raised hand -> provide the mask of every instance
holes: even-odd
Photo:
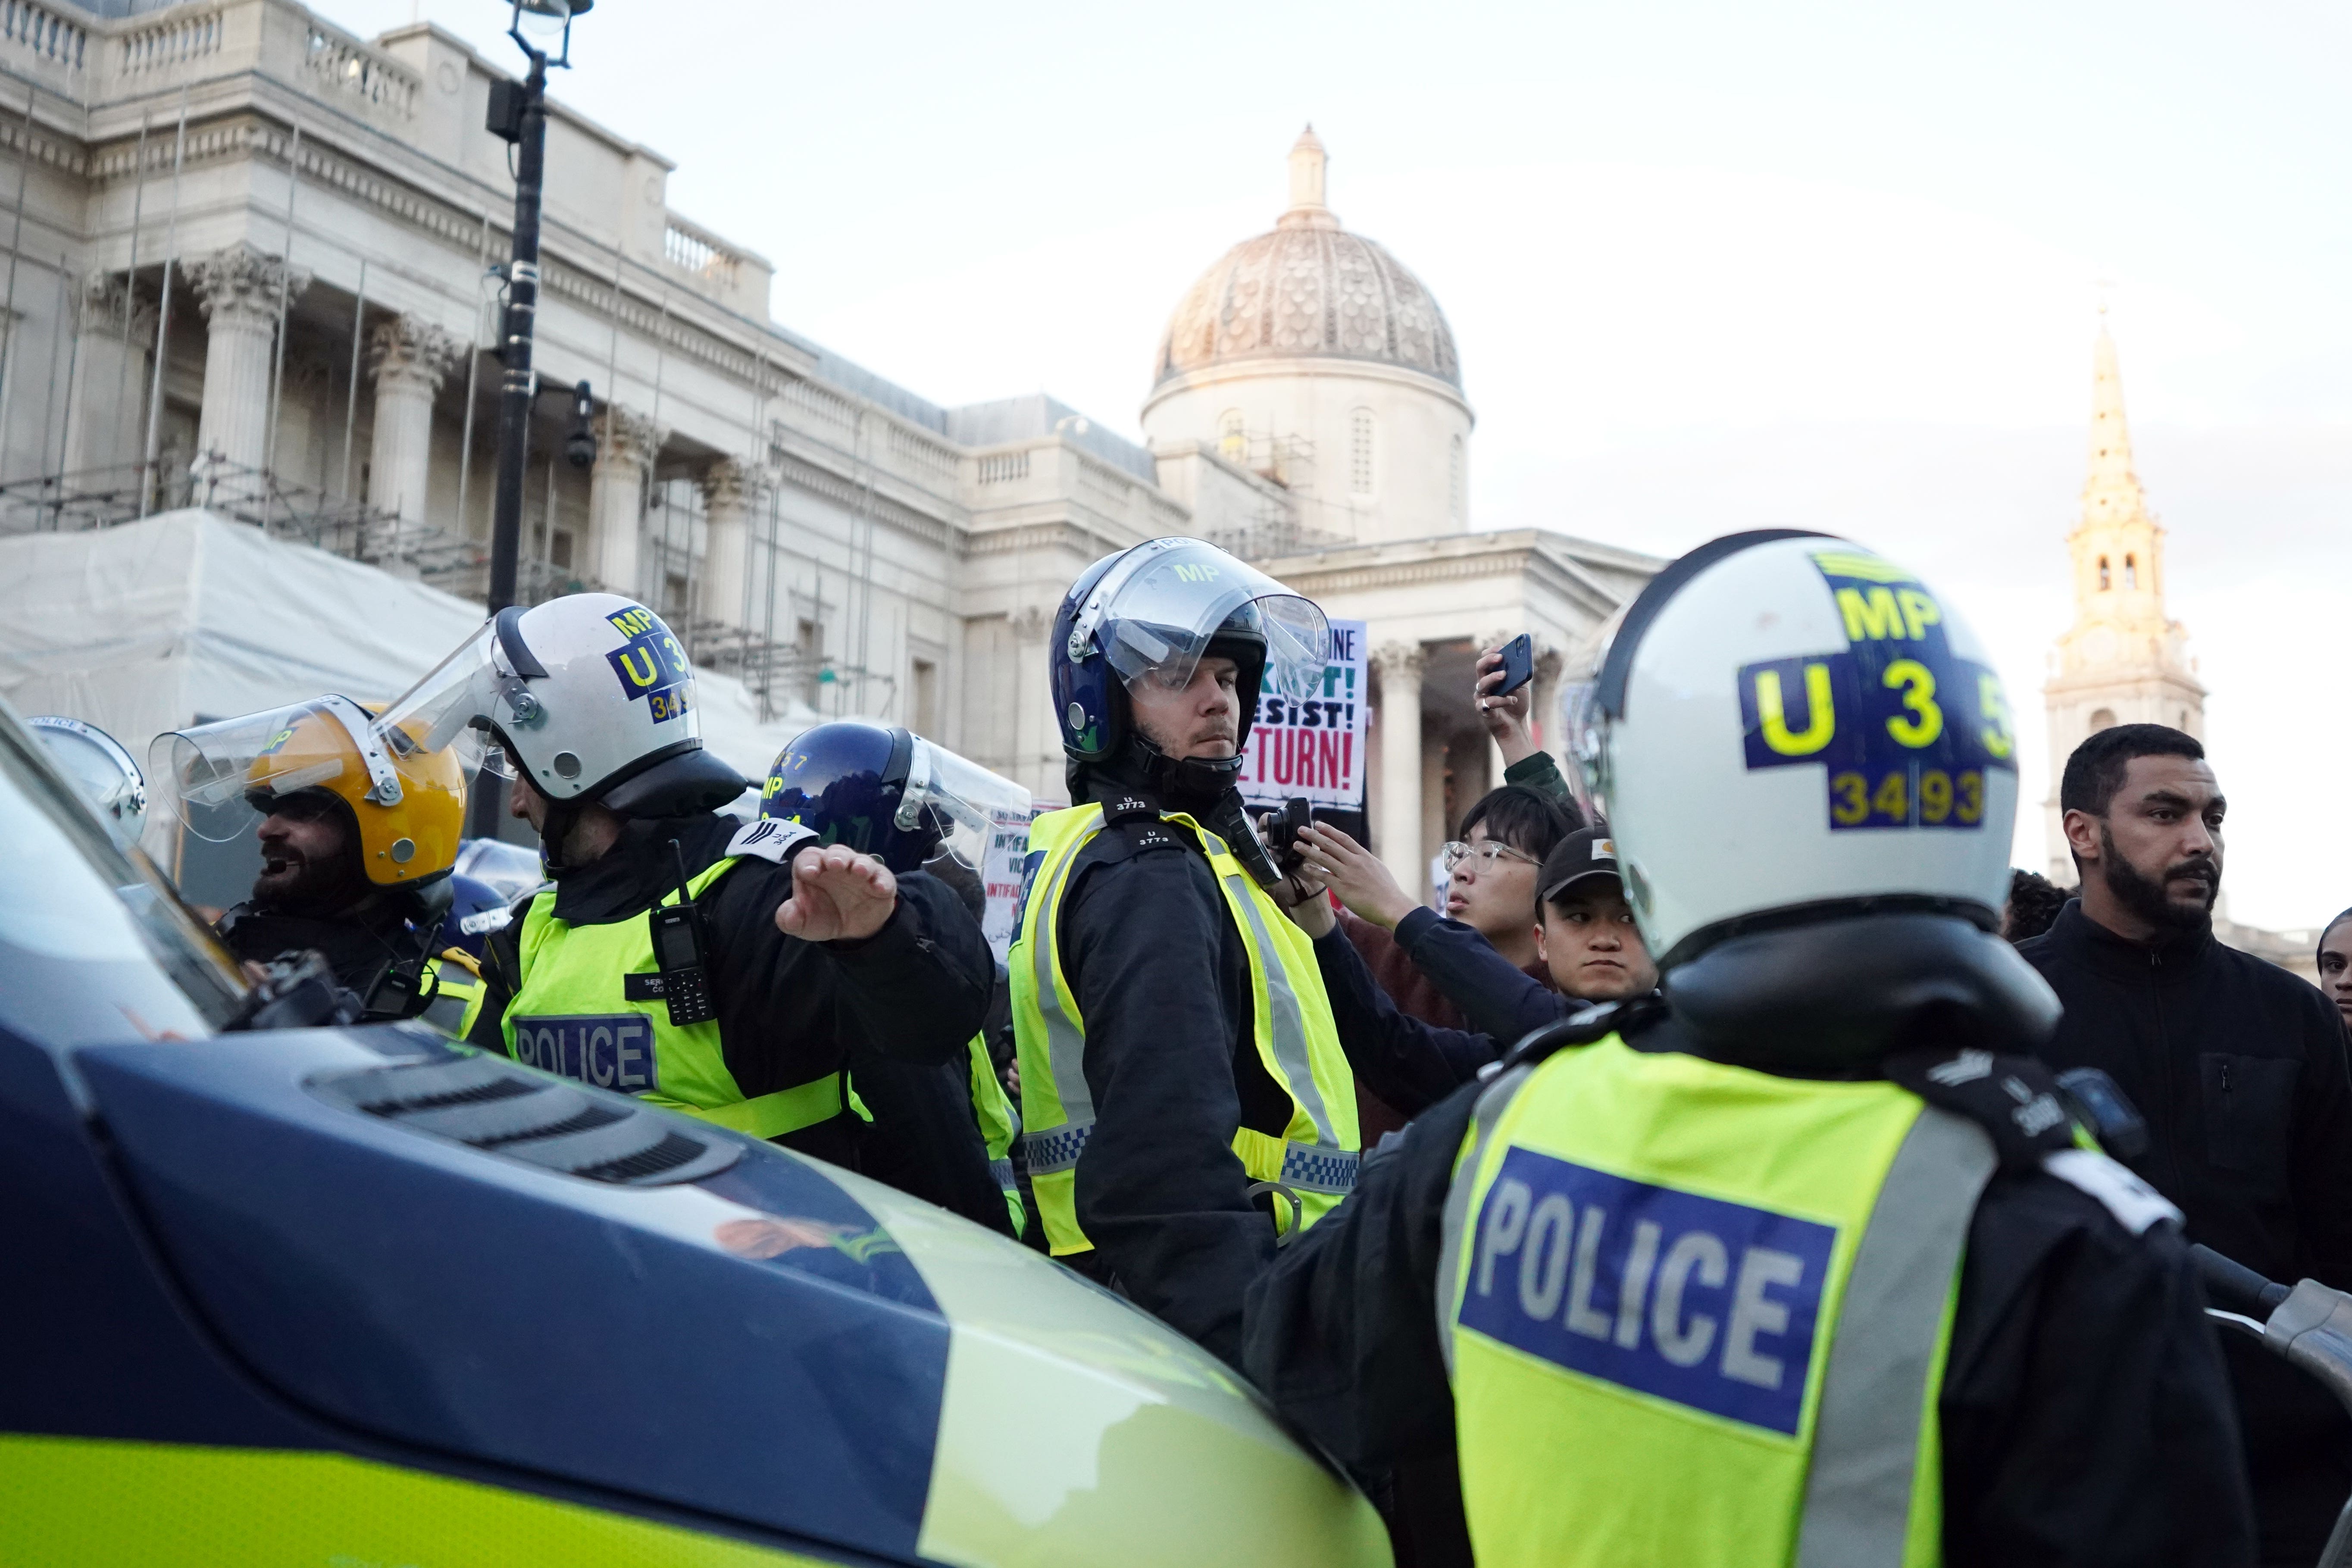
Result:
[[[1504,679],[1500,647],[1483,652],[1476,665],[1477,676],[1474,701],[1484,727],[1495,741],[1507,766],[1517,763],[1538,750],[1528,724],[1528,708],[1533,681],[1507,695],[1491,694]]]
[[[1307,870],[1320,878],[1350,910],[1362,919],[1390,929],[1421,904],[1400,889],[1383,862],[1336,828],[1317,822],[1300,833],[1300,847]]]
[[[803,849],[792,861],[793,894],[775,911],[776,925],[784,934],[813,942],[863,939],[876,934],[888,920],[897,901],[896,877],[877,860],[839,845]]]

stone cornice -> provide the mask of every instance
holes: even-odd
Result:
[[[767,395],[780,390],[798,353],[782,340],[748,348],[704,327],[679,308],[706,305],[699,296],[680,289],[667,311],[628,272],[646,270],[640,264],[625,262],[617,302],[610,266],[602,255],[593,269],[565,255],[583,248],[559,221],[549,220],[541,261],[541,287],[587,315],[713,367]],[[306,188],[321,188],[383,213],[465,254],[480,249],[485,214],[426,192],[405,178],[331,146],[306,129],[299,153],[299,176]],[[183,174],[243,157],[285,168],[292,163],[292,130],[255,107],[241,107],[220,118],[189,125]],[[102,185],[138,177],[138,142],[131,137],[81,153],[76,162],[52,161]],[[177,127],[150,125],[144,158],[148,180],[170,178]],[[511,247],[511,216],[490,206],[488,218],[492,256],[503,256]],[[0,119],[0,145],[11,145],[7,123]],[[586,250],[610,252],[588,241]]]
[[[962,554],[967,558],[1066,551],[1090,560],[1122,547],[1119,534],[1089,527],[1078,521],[1066,519],[1018,524],[972,531],[965,537]]]
[[[956,530],[950,523],[919,511],[880,491],[789,451],[772,454],[779,478],[785,483],[825,498],[854,513],[866,515],[933,545],[943,548],[951,545]]]

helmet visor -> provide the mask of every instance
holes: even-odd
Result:
[[[148,773],[155,781],[149,837],[164,841],[183,831],[211,843],[230,843],[245,837],[282,800],[320,790],[355,797],[372,787],[352,726],[365,727],[365,712],[339,700],[288,706],[160,735],[150,747]]]
[[[1071,656],[1084,658],[1092,640],[1126,683],[1149,676],[1166,686],[1185,686],[1213,638],[1237,632],[1263,639],[1266,650],[1261,689],[1295,698],[1310,696],[1324,674],[1328,644],[1328,624],[1320,607],[1223,551],[1195,539],[1165,539],[1140,544],[1112,566],[1081,609],[1073,628]]]
[[[975,871],[982,867],[991,831],[998,826],[1027,823],[1034,801],[1028,790],[920,737],[913,739],[908,776],[896,814],[896,826],[904,831],[918,828],[927,807],[941,831],[941,849]]]
[[[500,777],[512,776],[510,763],[488,726],[518,722],[503,696],[509,686],[520,691],[521,684],[503,666],[494,621],[486,621],[474,634],[376,717],[376,729],[395,745],[414,745],[431,752],[449,747],[467,774],[485,769]]]

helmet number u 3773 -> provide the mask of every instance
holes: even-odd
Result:
[[[629,640],[606,655],[628,700],[646,700],[650,718],[656,724],[682,717],[688,710],[691,666],[681,646],[665,625],[647,609],[633,606],[605,618]]]
[[[1857,551],[1824,551],[1812,556],[1840,615],[1846,647],[1748,664],[1737,672],[1748,770],[1818,765],[1822,771],[1828,824],[1832,830],[1883,828],[1976,829],[1984,823],[1986,772],[2015,769],[2015,734],[2001,682],[1990,668],[1960,658],[1948,647],[1941,607],[1916,577],[1882,558]]]

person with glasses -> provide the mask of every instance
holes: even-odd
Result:
[[[1547,972],[1544,983],[1514,965],[1474,931],[1462,940],[1422,940],[1412,952],[1422,974],[1445,994],[1466,1020],[1461,1029],[1430,1024],[1404,1011],[1378,982],[1349,942],[1339,940],[1326,900],[1304,900],[1292,916],[1312,936],[1343,1044],[1359,1076],[1382,1099],[1412,1116],[1435,1102],[1500,1058],[1513,1041],[1590,1005],[1624,1001],[1654,991],[1658,975],[1625,899],[1612,841],[1604,826],[1579,829],[1559,841],[1543,860],[1528,925]],[[1318,823],[1301,835],[1305,871],[1341,898],[1376,907],[1397,894],[1383,863],[1340,833]],[[1477,859],[1481,848],[1507,848],[1490,840],[1481,846],[1448,845],[1448,852],[1459,860]]]

